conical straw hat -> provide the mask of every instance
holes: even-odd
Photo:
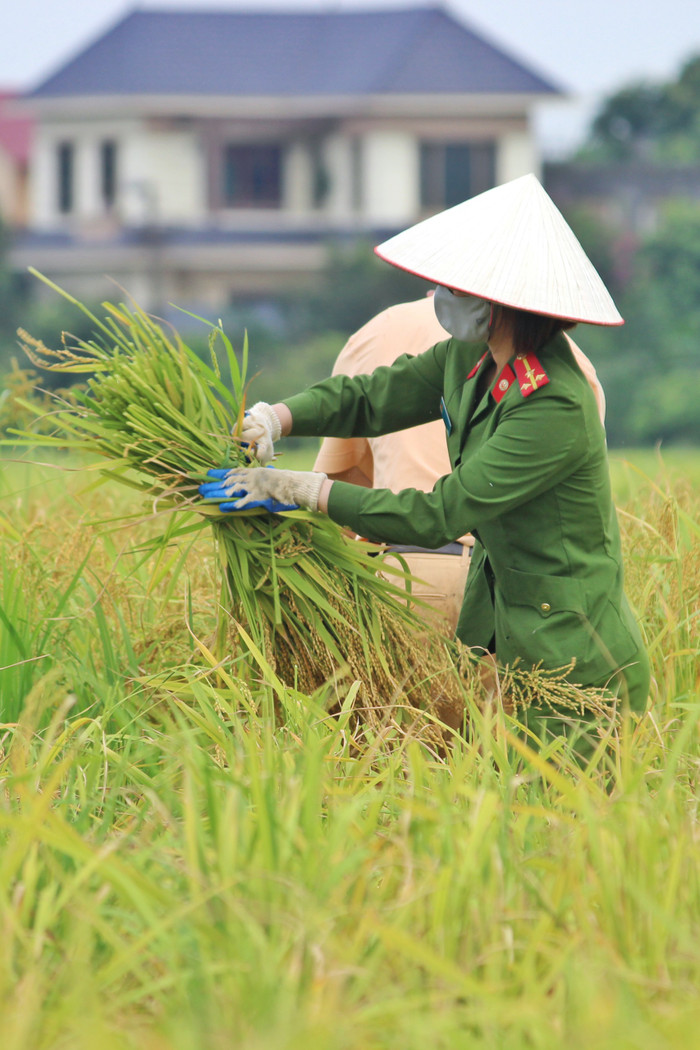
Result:
[[[376,254],[391,264],[434,282],[510,307],[591,324],[618,326],[624,322],[603,282],[563,217],[534,175],[529,174],[485,192],[423,221],[387,240],[375,249]]]

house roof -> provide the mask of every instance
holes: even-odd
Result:
[[[363,11],[247,12],[236,11],[135,10],[25,96],[36,99],[104,95],[303,96],[345,96],[415,94],[560,94],[559,89],[464,25],[438,6]]]

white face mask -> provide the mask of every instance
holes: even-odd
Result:
[[[491,304],[487,301],[471,295],[455,295],[447,286],[438,285],[432,299],[436,316],[443,328],[458,340],[468,342],[485,342],[488,336],[491,313]]]

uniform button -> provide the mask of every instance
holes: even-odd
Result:
[[[551,606],[548,602],[545,602],[541,603],[541,609],[543,612],[547,612],[551,611]]]

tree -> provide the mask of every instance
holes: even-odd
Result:
[[[595,362],[608,400],[607,427],[610,445],[652,444],[659,441],[700,444],[700,374],[697,366],[700,325],[700,206],[688,201],[672,203],[662,214],[659,229],[643,239],[635,256],[631,280],[615,298],[626,323],[623,328],[582,330],[575,336]]]
[[[641,158],[659,160],[697,161],[700,157],[700,55],[691,57],[685,64],[676,79],[665,83],[641,81],[628,84],[604,100],[592,123],[589,139],[582,153],[586,158],[605,161]]]
[[[627,159],[648,150],[651,143],[663,133],[666,123],[664,89],[655,85],[643,82],[630,85],[620,90],[605,100],[592,125],[592,143],[601,145],[608,151],[610,159]]]

